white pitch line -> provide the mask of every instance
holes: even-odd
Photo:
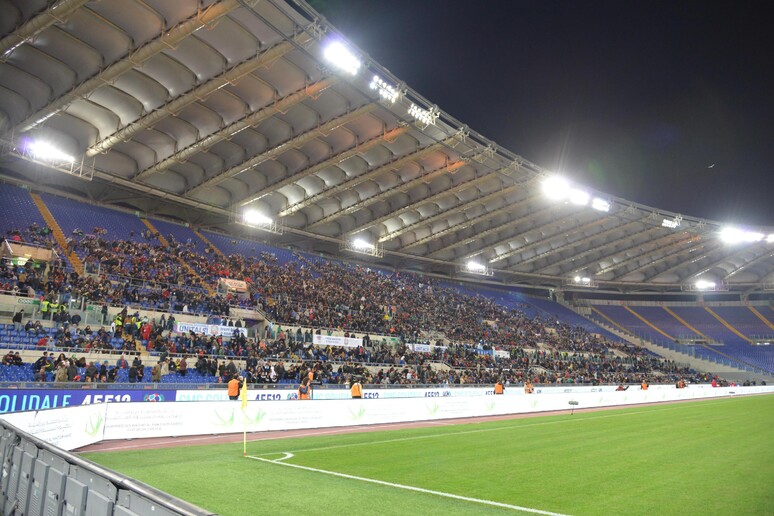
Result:
[[[294,456],[289,452],[285,452],[285,456],[279,459],[271,460],[254,456],[247,456],[247,458],[269,463],[338,477],[370,483],[427,494],[469,502],[509,509],[525,512],[550,516],[568,516],[561,513],[557,513],[533,508],[514,505],[489,500],[463,496],[454,494],[384,481],[342,473],[299,465],[290,463],[281,462]]]

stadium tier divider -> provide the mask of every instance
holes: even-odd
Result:
[[[133,479],[125,476],[58,448],[15,427],[0,419],[0,508],[5,515],[41,516],[66,514],[70,516],[144,516],[152,514],[158,516],[186,515],[191,516],[210,516],[214,514]]]

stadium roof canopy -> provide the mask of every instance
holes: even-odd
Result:
[[[355,237],[370,243],[384,255],[374,263],[446,275],[458,274],[471,259],[494,280],[522,285],[600,287],[629,291],[687,289],[702,280],[720,290],[753,291],[774,283],[774,228],[747,228],[734,246],[721,241],[722,224],[667,212],[570,185],[555,185],[547,197],[544,185],[551,173],[481,136],[414,91],[348,41],[302,0],[58,0],[0,0],[0,132],[3,140],[2,179],[111,206],[314,251],[337,254]],[[246,208],[270,221],[271,233],[245,227],[240,221]]]

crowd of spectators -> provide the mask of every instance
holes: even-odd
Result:
[[[297,381],[311,367],[321,382],[344,382],[352,374],[365,377],[367,383],[388,384],[417,383],[493,383],[499,379],[507,382],[560,383],[639,383],[643,378],[671,383],[682,377],[699,382],[700,375],[650,355],[640,348],[606,340],[581,328],[545,318],[526,317],[523,307],[505,307],[484,296],[469,296],[421,275],[385,271],[294,254],[292,260],[281,262],[269,252],[252,259],[238,254],[216,259],[214,249],[199,253],[193,242],[179,242],[171,235],[163,239],[149,230],[125,240],[111,240],[100,227],[87,234],[77,229],[68,239],[68,246],[80,255],[87,269],[99,274],[80,275],[66,268],[64,260],[40,268],[8,267],[0,270],[0,281],[4,290],[42,299],[58,306],[50,317],[57,324],[52,342],[44,345],[90,351],[112,351],[116,337],[121,339],[120,349],[134,351],[145,347],[165,360],[175,355],[197,357],[195,368],[225,379],[221,364],[206,363],[208,357],[245,359],[248,382]],[[232,304],[262,309],[278,326],[252,340],[238,333],[234,338],[173,333],[172,316],[149,320],[126,308],[137,305],[226,317]],[[329,333],[334,328],[360,335],[364,343],[356,349],[312,346],[312,328]],[[221,277],[243,279],[250,287],[249,297],[210,295],[204,285],[214,285]],[[69,310],[72,302],[104,305],[102,327],[83,326]],[[50,229],[32,226],[11,236],[51,246]],[[443,335],[446,346],[434,346],[431,353],[412,352],[407,343],[426,342],[427,331]],[[107,321],[107,305],[124,307],[117,317]],[[369,334],[385,334],[397,337],[401,344],[390,344]],[[286,334],[280,325],[304,326],[310,329]],[[41,332],[41,328],[27,322],[27,332]],[[180,370],[179,360],[169,360],[175,373]],[[493,350],[505,351],[506,357],[495,356]],[[432,363],[442,363],[449,367],[433,367]]]

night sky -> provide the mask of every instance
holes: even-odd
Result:
[[[444,111],[509,150],[581,184],[623,198],[686,215],[742,225],[774,226],[774,47],[774,29],[764,2],[615,1],[421,0],[315,0],[310,3],[362,50]]]

